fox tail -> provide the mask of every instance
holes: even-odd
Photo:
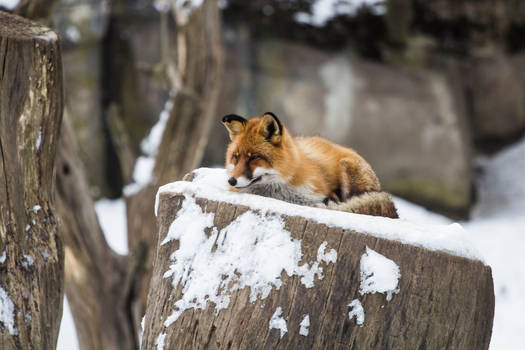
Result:
[[[325,207],[325,203],[319,206],[321,207],[334,210],[349,212],[352,213],[393,218],[399,218],[396,208],[390,195],[387,192],[371,191],[356,195],[351,197],[344,202],[329,202]]]

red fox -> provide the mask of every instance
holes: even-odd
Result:
[[[319,137],[304,138],[291,136],[289,132],[272,112],[267,112],[261,117],[247,120],[240,116],[231,114],[223,117],[222,121],[228,131],[231,141],[226,152],[226,170],[229,177],[230,190],[255,194],[278,199],[297,204],[326,208],[364,214],[397,218],[397,212],[389,194],[380,191],[380,184],[376,175],[369,164],[352,149],[343,147]]]

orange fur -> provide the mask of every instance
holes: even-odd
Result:
[[[271,113],[267,113],[261,118],[254,118],[250,120],[231,120],[226,117],[224,123],[230,133],[231,142],[227,149],[226,160],[226,166],[232,165],[231,177],[237,178],[246,174],[252,174],[257,167],[276,170],[288,185],[295,187],[305,186],[323,197],[339,201],[344,201],[352,196],[371,191],[380,191],[380,185],[376,175],[369,164],[358,154],[352,149],[340,146],[320,137],[302,138],[293,138],[288,131]]]

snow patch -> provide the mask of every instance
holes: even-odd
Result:
[[[393,294],[397,294],[399,292],[398,281],[401,276],[399,268],[395,262],[367,247],[366,248],[366,252],[362,255],[360,263],[360,276],[361,280],[360,285],[360,294],[386,293],[386,300],[390,301]]]
[[[226,170],[217,168],[201,168],[194,171],[195,177],[194,182],[181,181],[168,184],[160,187],[158,191],[155,206],[155,214],[158,214],[159,197],[160,193],[169,192],[183,193],[216,201],[221,201],[237,205],[247,206],[264,214],[280,214],[290,216],[299,216],[316,221],[331,227],[338,227],[372,235],[376,237],[398,241],[402,243],[437,251],[442,251],[454,255],[482,261],[481,256],[471,243],[461,225],[456,223],[448,225],[419,224],[405,220],[354,214],[319,208],[307,207],[288,203],[278,200],[250,194],[230,192],[228,188]]]
[[[4,250],[0,256],[0,264],[2,264],[6,261],[7,253],[7,244]]]
[[[35,205],[32,209],[35,214],[37,214],[40,209],[41,211],[41,206],[39,205]]]
[[[0,322],[3,326],[12,335],[17,335],[18,331],[15,326],[14,304],[6,291],[0,285]]]
[[[0,6],[2,6],[8,10],[12,10],[19,4],[20,0],[0,0]]]
[[[119,254],[124,255],[128,254],[127,224],[126,209],[126,204],[123,198],[113,200],[107,199],[101,199],[96,202],[94,206],[99,222],[107,242],[112,249]]]
[[[269,329],[279,329],[280,331],[280,338],[282,338],[288,330],[287,331],[287,327],[286,320],[281,316],[282,314],[282,309],[281,307],[277,307],[269,322]]]
[[[355,316],[356,320],[356,324],[359,325],[363,325],[365,318],[364,310],[362,305],[360,301],[358,299],[354,299],[348,306],[352,308],[348,314],[349,319],[352,320]]]
[[[23,254],[23,258],[24,260],[22,262],[22,266],[27,269],[34,264],[34,260],[32,256],[30,255]]]
[[[366,6],[368,8],[376,15],[383,15],[386,11],[384,1],[380,0],[349,0],[345,1],[335,0],[316,0],[311,7],[311,13],[299,12],[295,15],[295,20],[300,23],[308,24],[319,27],[325,26],[327,22],[337,16],[346,15],[352,16],[355,15],[359,8]]]
[[[53,30],[48,29],[39,34],[36,38],[41,39],[47,41],[56,41],[58,40],[58,36],[57,35]]]
[[[36,142],[36,146],[37,150],[39,150],[41,145],[42,137],[42,126],[40,126],[37,137]]]
[[[152,182],[153,178],[153,172],[155,164],[155,160],[162,137],[173,106],[173,99],[174,93],[171,92],[159,116],[158,122],[153,126],[148,135],[141,143],[141,149],[145,156],[138,157],[135,164],[133,174],[133,182],[125,186],[123,190],[125,196],[131,196],[135,194]]]
[[[257,298],[265,299],[273,288],[279,289],[282,285],[281,274],[284,270],[289,277],[296,275],[301,277],[301,282],[308,288],[313,287],[315,275],[321,280],[323,270],[319,265],[323,263],[335,262],[338,254],[332,249],[325,253],[327,242],[322,243],[318,250],[318,260],[310,264],[306,263],[299,266],[302,256],[301,241],[292,238],[280,216],[259,214],[249,211],[244,213],[219,232],[213,227],[214,213],[204,213],[193,197],[187,195],[161,244],[175,240],[179,240],[179,247],[170,257],[173,262],[164,275],[165,278],[172,278],[172,284],[175,290],[180,283],[182,287],[182,297],[174,303],[175,309],[163,324],[167,327],[177,320],[185,309],[205,309],[208,301],[213,302],[217,313],[229,305],[231,292],[250,286],[250,301],[255,302]],[[205,229],[212,229],[208,236]]]
[[[166,335],[165,333],[160,333],[157,338],[156,341],[157,350],[164,350],[165,343],[165,339]]]
[[[308,314],[304,316],[304,317],[300,324],[300,327],[299,334],[303,336],[308,336],[310,323],[309,315]]]

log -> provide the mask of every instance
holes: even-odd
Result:
[[[0,327],[0,349],[55,349],[62,312],[64,255],[62,243],[58,233],[54,196],[54,177],[53,172],[57,140],[62,117],[63,99],[61,50],[57,34],[48,28],[17,16],[0,12]]]
[[[144,314],[155,249],[155,237],[148,228],[153,228],[156,224],[153,208],[155,191],[161,185],[181,178],[186,173],[197,166],[202,159],[209,131],[213,121],[220,88],[222,72],[222,54],[220,34],[220,16],[217,2],[213,0],[206,0],[197,8],[192,11],[187,22],[177,24],[178,45],[177,52],[179,58],[176,68],[181,80],[172,97],[173,106],[156,156],[152,182],[135,195],[126,198],[127,211],[128,239],[131,254],[143,257],[136,279],[142,281],[141,291],[132,306],[138,324]]]
[[[469,252],[469,246],[455,246],[454,237],[463,233],[459,226],[420,226],[402,221],[296,206],[271,199],[234,193],[218,195],[211,187],[192,187],[190,182],[179,182],[160,188],[159,197],[157,251],[148,299],[142,349],[153,349],[161,343],[167,349],[463,349],[489,349],[494,310],[494,295],[491,269]],[[273,261],[288,257],[279,252],[287,244],[271,245],[261,235],[266,226],[269,235],[277,231],[275,221],[300,244],[299,266],[321,267],[323,278],[315,277],[308,289],[305,270],[282,270],[278,275],[281,286],[272,285],[267,297],[261,295],[250,301],[255,286],[236,289],[231,286],[240,284],[250,260],[246,255],[262,254],[262,258],[249,273],[257,277],[257,268],[267,272]],[[258,236],[238,257],[242,263],[232,261],[234,272],[229,274],[216,266],[226,266],[217,254],[235,254],[234,240],[244,240],[246,236]],[[217,289],[191,294],[214,279],[227,281]],[[195,225],[207,226],[204,240],[200,244]],[[387,289],[378,288],[380,278],[392,279]],[[198,254],[184,255],[192,244],[199,244]],[[262,221],[251,226],[243,219],[250,216]],[[307,314],[309,318],[308,332],[301,331]],[[182,277],[182,282],[173,281],[168,272]],[[203,270],[203,256],[213,261]],[[229,296],[229,303],[225,303],[216,295]],[[179,229],[180,238],[165,242],[166,236],[175,238]],[[204,223],[206,215],[213,215],[212,222]],[[285,321],[287,333],[271,327],[282,328]],[[245,227],[243,232],[236,232],[234,227]],[[176,271],[185,260],[184,270]],[[218,304],[225,308],[218,311]]]

